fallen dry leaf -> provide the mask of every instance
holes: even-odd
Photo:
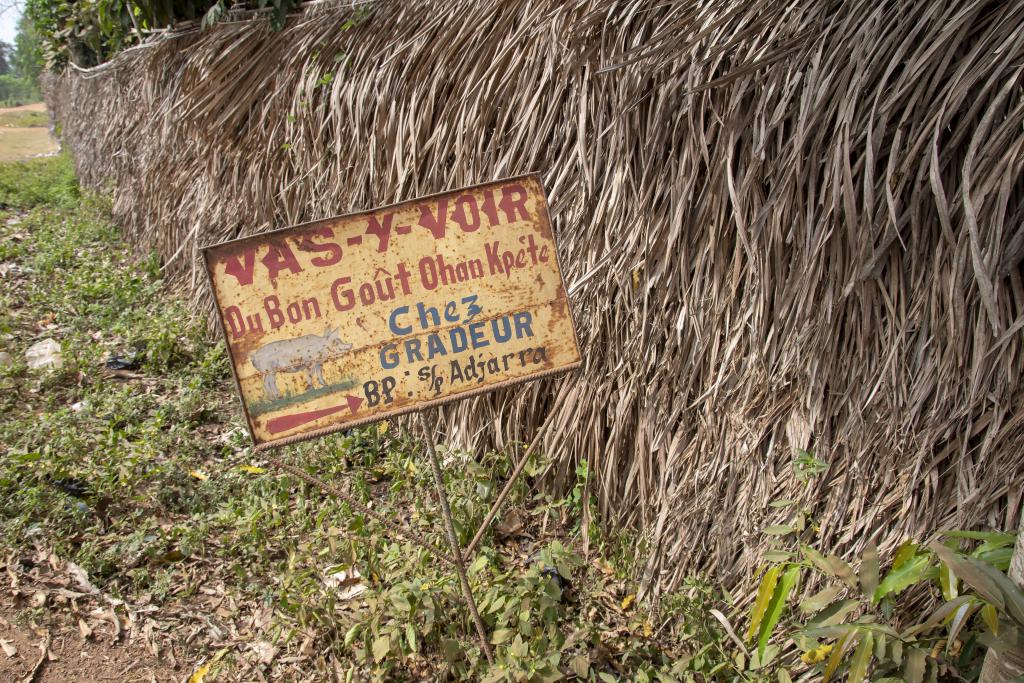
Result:
[[[518,511],[514,510],[509,510],[502,519],[500,523],[495,526],[495,531],[499,536],[506,537],[514,536],[522,531],[524,527],[523,521]]]
[[[314,638],[311,636],[306,636],[298,651],[298,655],[301,657],[307,657],[313,652]]]
[[[89,581],[88,574],[84,569],[72,562],[67,562],[66,567],[68,572],[75,581],[81,591],[91,594],[95,594],[99,593],[98,589]]]
[[[346,587],[361,583],[361,575],[357,568],[352,568],[330,573],[325,576],[324,583],[326,588],[331,589]]]
[[[188,680],[188,683],[204,683],[206,676],[210,669],[210,664],[207,663],[195,670]]]
[[[108,622],[112,625],[112,640],[116,641],[120,638],[121,632],[121,623],[114,610],[112,608],[104,610],[99,609],[94,611],[94,615]]]
[[[84,619],[79,618],[78,621],[78,625],[80,634],[83,640],[87,639],[91,636],[93,632],[91,628]]]
[[[257,641],[251,645],[251,647],[258,657],[260,663],[265,665],[271,663],[279,651],[273,644],[267,641]]]
[[[0,648],[2,648],[6,655],[10,658],[17,656],[17,649],[8,640],[0,639]]]

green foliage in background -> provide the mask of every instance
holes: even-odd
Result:
[[[108,60],[122,50],[141,41],[153,30],[171,27],[183,21],[200,21],[205,28],[226,17],[230,8],[238,4],[220,0],[27,0],[24,14],[31,29],[26,31],[26,54],[34,50],[40,62],[52,69],[60,68],[69,61],[84,67],[93,66]],[[244,4],[246,8],[265,12],[274,31],[282,27],[287,14],[299,4],[299,0],[253,0]],[[33,35],[37,45],[29,45]]]
[[[9,74],[0,75],[0,106],[9,107],[18,106],[40,100],[40,93],[36,84],[33,80]]]
[[[44,68],[45,62],[41,40],[27,12],[23,12],[19,20],[14,49],[10,59],[11,64],[14,74],[35,84]]]
[[[818,530],[811,512],[794,499],[774,501],[771,508],[790,511],[788,523],[766,527],[762,532],[778,539],[764,558],[768,563],[749,611],[745,634],[752,668],[775,667],[780,683],[791,680],[791,673],[805,675],[808,666],[822,683],[845,677],[851,683],[866,681],[920,683],[939,680],[978,681],[987,647],[1003,651],[1021,648],[1024,623],[1024,593],[1007,576],[1016,536],[1010,532],[950,531],[928,546],[907,540],[889,558],[882,558],[873,542],[867,546],[856,568],[836,555],[821,552],[811,543]],[[813,453],[800,450],[793,461],[794,478],[810,488],[814,479],[827,470],[828,464]],[[818,587],[814,595],[807,595],[806,585]]]
[[[22,162],[0,164],[0,210],[27,210],[41,206],[64,209],[75,206],[79,199],[78,182],[69,158],[65,156],[57,156]],[[11,256],[6,250],[0,250],[0,261]]]

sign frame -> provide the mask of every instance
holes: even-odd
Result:
[[[292,225],[264,232],[234,238],[200,248],[210,290],[214,300],[217,323],[228,352],[232,375],[239,401],[245,416],[246,427],[252,441],[254,453],[317,438],[369,424],[441,406],[532,381],[555,377],[579,368],[583,362],[578,333],[549,209],[547,193],[539,173],[530,172],[412,198],[386,205]],[[224,307],[214,280],[215,259],[213,253],[226,247],[244,242],[263,240],[297,230],[330,224],[343,220],[351,220],[400,209],[436,198],[512,183],[531,179],[539,189],[538,211],[534,222],[546,224],[551,238],[554,264],[565,305],[565,317],[571,332],[571,341],[577,360],[557,367],[544,369],[527,375],[501,380],[454,394],[420,401],[404,406],[359,418],[273,439],[259,440],[253,427],[254,419],[247,403],[233,355],[229,335],[223,320]]]

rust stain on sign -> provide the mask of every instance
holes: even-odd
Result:
[[[211,246],[203,250],[237,384],[253,439],[260,448],[297,441],[579,366],[580,354],[539,176],[529,175],[400,203],[376,210],[314,222]]]

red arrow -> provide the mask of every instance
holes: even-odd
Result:
[[[272,434],[283,432],[332,414],[338,413],[347,407],[351,414],[355,414],[364,399],[350,395],[345,396],[346,403],[326,408],[280,416],[267,421],[267,430]]]
[[[346,399],[347,405],[351,413],[354,414],[357,412],[363,400],[362,398],[350,395],[346,395]]]

